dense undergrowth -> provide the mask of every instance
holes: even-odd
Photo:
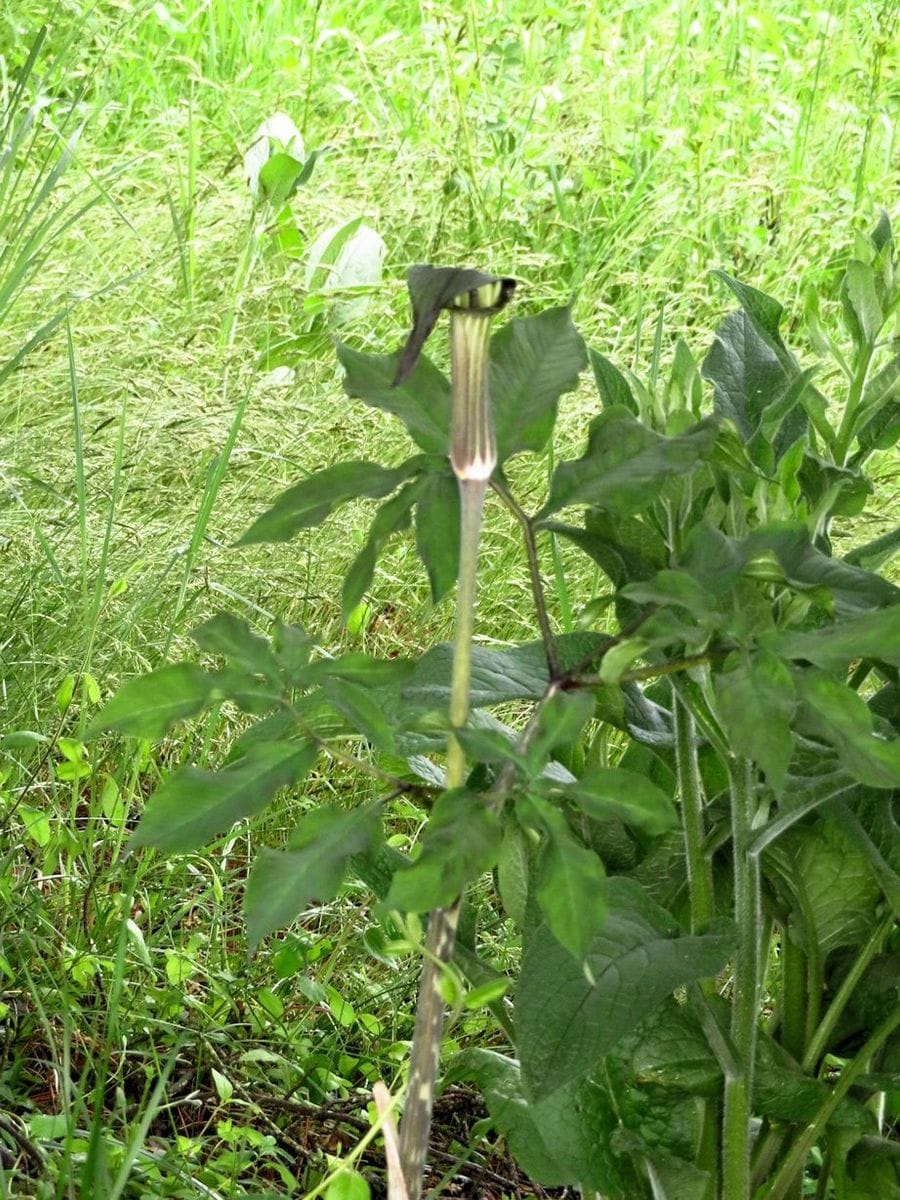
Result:
[[[413,261],[474,261],[519,277],[522,312],[570,301],[587,342],[652,381],[666,377],[679,335],[701,358],[727,299],[709,273],[715,266],[778,295],[788,308],[787,338],[811,356],[817,347],[814,296],[828,324],[853,230],[868,228],[897,183],[895,5],[770,3],[558,7],[512,3],[461,14],[456,6],[264,5],[56,6],[42,42],[39,6],[7,6],[2,19],[4,142],[11,146],[31,105],[42,100],[2,168],[0,286],[2,678],[3,1046],[0,1194],[19,1197],[307,1194],[366,1134],[371,1080],[398,1081],[408,1053],[417,970],[408,926],[368,920],[369,893],[358,881],[247,960],[241,903],[254,848],[282,844],[300,812],[370,786],[334,761],[262,818],[220,840],[209,852],[172,860],[120,853],[148,795],[181,763],[221,764],[244,722],[226,708],[155,743],[84,742],[88,721],[121,681],[181,653],[189,630],[224,606],[265,629],[275,616],[310,626],[329,650],[412,655],[449,634],[451,612],[435,605],[410,542],[392,545],[348,630],[341,616],[340,581],[364,541],[371,505],[342,510],[340,534],[316,532],[276,550],[232,545],[281,485],[342,458],[400,459],[405,436],[343,394],[322,305],[304,286],[303,247],[333,221],[363,216],[387,242],[386,282],[368,311],[340,333],[355,346],[396,344],[406,324],[405,267]],[[262,118],[285,109],[322,158],[291,204],[301,237],[299,261],[268,236],[244,273],[253,224],[241,157]],[[458,1092],[438,1108],[438,1166],[486,1194],[535,1194],[500,1150],[475,1098]],[[495,508],[486,521],[478,623],[496,641],[526,640],[534,620],[514,522]],[[595,579],[561,541],[542,547],[554,628],[568,633],[596,619]],[[890,457],[873,460],[874,508],[832,530],[837,548],[867,542],[895,524],[897,477]],[[585,388],[564,400],[553,455],[574,455],[597,399]],[[492,1017],[478,1006],[457,1016],[446,1049],[494,1042]],[[391,809],[391,844],[406,851],[422,826],[422,807],[402,797]],[[540,497],[549,463],[511,464],[517,495]],[[509,927],[499,922],[485,934],[499,966],[516,958]]]

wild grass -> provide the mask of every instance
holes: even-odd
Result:
[[[410,1033],[414,962],[403,954],[404,931],[365,916],[362,890],[309,918],[247,963],[238,907],[251,843],[277,843],[290,825],[290,810],[347,785],[342,775],[323,772],[274,819],[223,839],[206,854],[172,862],[120,857],[130,820],[161,775],[179,761],[221,762],[236,729],[227,711],[158,745],[82,744],[89,714],[122,678],[162,662],[204,615],[224,605],[265,626],[275,614],[304,623],[330,647],[351,639],[340,625],[340,578],[363,537],[364,506],[283,549],[234,548],[232,543],[283,484],[338,458],[400,455],[403,435],[343,395],[328,332],[304,311],[303,267],[266,242],[245,287],[234,288],[252,224],[240,158],[261,118],[282,108],[324,155],[293,206],[305,242],[333,221],[364,215],[388,243],[385,283],[346,337],[360,344],[399,342],[406,322],[405,267],[418,260],[485,264],[521,279],[520,310],[571,300],[586,338],[620,364],[645,369],[682,335],[701,354],[714,319],[729,303],[708,272],[718,266],[779,296],[791,312],[789,334],[801,347],[804,286],[829,287],[837,255],[897,192],[897,3],[782,0],[548,4],[517,0],[479,5],[226,0],[40,5],[28,0],[0,10],[0,366],[0,476],[0,658],[4,736],[0,766],[3,1046],[0,1196],[78,1197],[314,1194],[328,1160],[349,1150],[334,1114],[364,1119],[366,1080],[396,1077]],[[372,588],[370,621],[357,639],[370,649],[413,651],[449,633],[450,611],[432,609],[410,546],[398,543]],[[532,625],[525,574],[506,515],[489,512],[480,608],[485,626],[516,637]],[[567,627],[590,596],[591,581],[570,578],[548,552],[544,569],[556,582],[556,617]],[[261,364],[272,346],[300,336],[295,377],[284,387]],[[593,399],[570,398],[557,455],[579,440]],[[417,810],[397,802],[396,838],[415,836]],[[547,464],[517,467],[524,495],[540,486]],[[464,1015],[452,1036],[479,1033],[479,1014]],[[223,351],[222,326],[231,308],[237,320]]]

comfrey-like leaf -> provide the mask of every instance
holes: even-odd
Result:
[[[459,303],[460,298],[489,284],[500,284],[500,296],[493,311],[498,311],[507,303],[516,285],[514,279],[497,277],[477,270],[418,265],[410,268],[407,279],[413,310],[413,328],[401,353],[394,382],[395,386],[400,385],[416,364],[425,342],[433,329],[442,310],[453,307]]]

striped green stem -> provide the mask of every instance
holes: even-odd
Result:
[[[468,719],[477,572],[482,513],[488,482],[497,462],[487,382],[489,320],[501,295],[501,284],[497,281],[457,297],[451,310],[451,380],[452,386],[451,463],[458,480],[461,503],[461,531],[454,655],[449,713],[451,731],[448,742],[446,785],[448,791],[465,785],[467,771],[464,749],[457,735]],[[409,1200],[418,1200],[421,1196],[444,1023],[444,1002],[441,986],[444,970],[453,956],[461,898],[448,908],[436,910],[430,914],[412,1046],[407,1096],[399,1138],[400,1157]]]

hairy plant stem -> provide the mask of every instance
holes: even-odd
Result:
[[[834,447],[835,462],[839,467],[844,465],[848,454],[854,431],[854,426],[874,352],[874,345],[867,344],[861,348],[848,391],[847,400]]]
[[[791,1056],[799,1063],[803,1058],[806,1042],[807,1023],[806,1016],[806,1006],[808,971],[807,956],[790,932],[790,927],[787,923],[781,930],[781,1043]]]
[[[483,508],[488,482],[497,462],[487,385],[489,312],[500,298],[500,285],[490,285],[466,295],[463,312],[454,307],[451,317],[451,363],[452,407],[450,461],[459,483],[461,506],[461,530],[454,654],[449,712],[451,731],[448,741],[446,787],[448,791],[466,784],[465,752],[457,734],[468,719],[478,557]],[[399,1138],[400,1157],[409,1200],[420,1200],[429,1140],[435,1085],[439,1064],[444,1018],[442,976],[453,955],[462,897],[448,907],[430,913],[411,1053],[407,1097]]]
[[[750,854],[751,831],[753,818],[754,792],[752,766],[747,760],[731,760],[729,764],[733,857],[734,899],[738,941],[734,970],[731,1037],[738,1059],[739,1073],[725,1081],[723,1128],[723,1194],[730,1200],[749,1200],[751,1193],[750,1168],[750,1122],[758,1012],[760,911],[760,880],[758,859]]]
[[[691,911],[691,929],[694,934],[714,917],[715,907],[711,865],[705,849],[704,798],[697,755],[695,725],[689,709],[677,694],[673,694],[676,766],[681,803]]]
[[[711,865],[705,849],[704,796],[697,755],[695,726],[691,712],[673,689],[673,702],[676,768],[681,802],[682,824],[684,836],[691,915],[691,931],[696,934],[714,917],[715,905]],[[718,1150],[719,1104],[717,1098],[708,1098],[704,1103],[703,1116],[696,1164],[708,1173],[709,1179],[704,1200],[714,1200],[718,1189]],[[703,980],[699,986],[707,997],[716,993],[715,980]]]

